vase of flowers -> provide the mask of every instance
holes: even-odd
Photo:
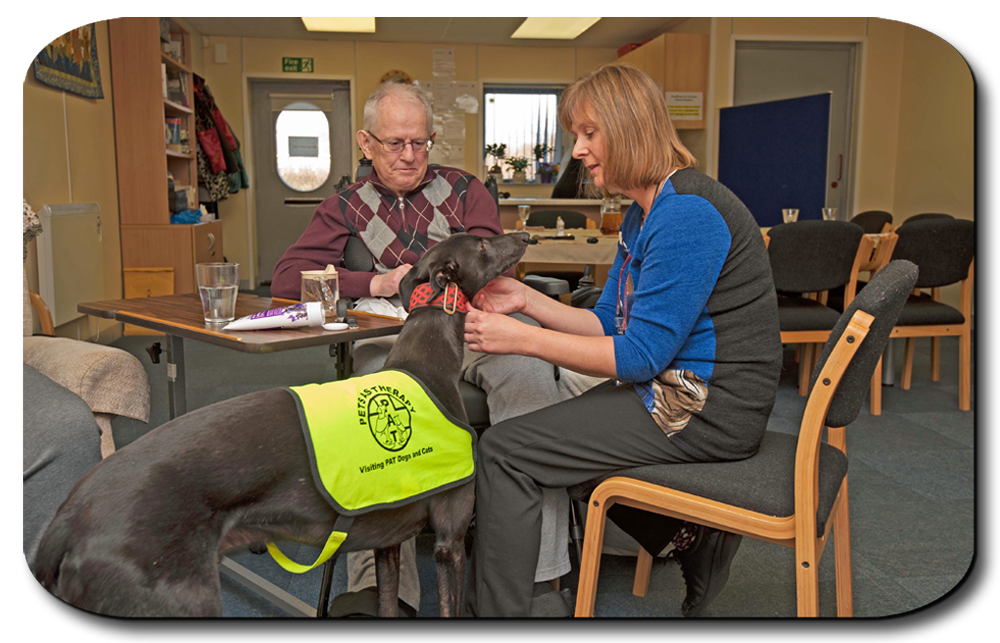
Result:
[[[513,170],[513,182],[516,184],[523,184],[525,181],[525,170],[529,162],[528,158],[522,157],[512,157],[505,160],[506,165]]]

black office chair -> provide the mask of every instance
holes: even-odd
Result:
[[[795,548],[798,616],[819,616],[819,561],[831,530],[835,540],[837,611],[841,617],[853,615],[852,601],[845,427],[857,418],[869,382],[911,288],[916,283],[918,270],[911,262],[893,261],[876,275],[839,318],[811,375],[811,391],[797,436],[767,430],[757,454],[740,461],[644,466],[614,473],[570,489],[571,498],[589,498],[584,551],[578,586],[576,616],[592,616],[606,515],[611,508],[641,516],[651,521],[685,520]],[[653,549],[641,549],[632,593],[638,596],[646,595],[653,556],[668,544],[661,539]],[[828,426],[828,442],[821,441]]]
[[[901,225],[905,225],[913,222],[931,219],[954,219],[954,216],[944,213],[923,213],[914,215],[905,220]]]
[[[871,210],[862,212],[853,217],[850,222],[860,226],[864,231],[865,234],[878,234],[886,231],[886,226],[891,227],[893,217],[891,213],[885,211]]]

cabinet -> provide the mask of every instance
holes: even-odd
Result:
[[[689,129],[703,129],[705,125],[705,115],[707,108],[709,36],[701,34],[665,33],[619,58],[618,62],[627,63],[646,72],[663,92],[701,92],[702,100],[701,120],[686,120],[674,119],[674,125],[678,130]]]
[[[197,292],[194,276],[194,263],[203,260],[222,261],[222,231],[220,222],[190,225],[171,225],[167,175],[173,176],[175,190],[190,187],[197,194],[197,161],[195,151],[194,81],[191,66],[191,36],[185,29],[169,18],[164,21],[169,40],[179,43],[180,57],[170,56],[161,48],[161,20],[155,18],[121,18],[108,21],[112,77],[119,205],[123,268],[173,267],[175,294]],[[164,128],[168,118],[173,119],[188,136],[190,152],[168,149]],[[179,81],[180,95],[165,96],[164,71],[170,77]]]

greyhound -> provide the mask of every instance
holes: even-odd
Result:
[[[288,540],[323,546],[338,516],[315,488],[295,402],[287,389],[275,389],[251,393],[204,407],[168,422],[102,461],[79,481],[44,532],[36,559],[36,579],[55,596],[82,609],[106,615],[144,617],[223,615],[218,561],[225,551],[271,541]],[[474,482],[469,482],[398,508],[378,510],[357,517],[340,552],[375,549],[379,617],[398,616],[399,544],[419,533],[428,522],[435,533],[435,555],[440,616],[460,616],[465,568],[464,538],[474,509]],[[403,370],[418,376],[453,416],[468,423],[458,386],[463,354],[464,314],[448,314],[440,308],[420,307],[407,318],[384,367]],[[430,283],[437,294],[454,282],[469,300],[490,281],[514,266],[527,248],[528,235],[520,232],[486,239],[459,232],[430,248],[399,284],[404,306],[419,283]]]

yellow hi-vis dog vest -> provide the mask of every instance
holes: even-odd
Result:
[[[377,510],[402,506],[472,480],[475,473],[475,430],[451,415],[419,380],[404,371],[390,370],[347,380],[288,388],[296,402],[310,461],[313,478],[319,492],[340,516],[319,558],[311,565],[302,565],[290,560],[271,542],[266,546],[273,557],[286,571],[303,574],[328,560],[347,537],[347,532],[355,516]]]

